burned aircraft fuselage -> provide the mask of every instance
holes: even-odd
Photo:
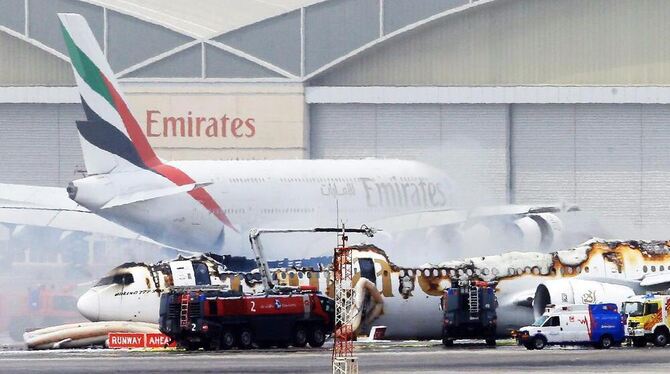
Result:
[[[444,289],[449,287],[453,279],[497,281],[496,293],[498,300],[498,335],[508,335],[510,330],[531,323],[547,304],[574,303],[620,302],[631,295],[649,290],[666,289],[670,276],[670,242],[609,241],[594,239],[576,248],[551,253],[517,252],[445,262],[435,265],[428,264],[418,267],[404,267],[394,264],[383,250],[371,245],[353,246],[354,285],[362,278],[369,279],[382,297],[375,302],[361,298],[357,306],[367,315],[378,303],[382,303],[382,312],[374,314],[371,324],[387,326],[386,338],[439,338],[441,333],[442,313],[439,309],[439,301]],[[133,269],[136,287],[117,285],[117,289],[97,290],[96,295],[100,301],[99,320],[114,319],[156,322],[158,314],[158,300],[161,290],[174,285],[174,260],[151,266],[137,264]],[[210,285],[221,285],[246,292],[258,292],[261,288],[258,272],[229,272],[214,259],[205,257],[186,259],[194,264],[205,263],[210,276]],[[311,285],[333,297],[332,272],[327,268],[294,268],[272,269],[275,284],[292,286]],[[102,311],[103,300],[115,299],[115,309],[108,311]],[[136,311],[140,302],[148,306],[139,315]],[[362,332],[369,326],[360,326]],[[362,318],[369,322],[372,318]]]

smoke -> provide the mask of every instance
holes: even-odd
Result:
[[[483,219],[471,219],[465,223],[404,232],[394,235],[393,240],[384,240],[385,249],[393,261],[401,265],[413,266],[469,257],[493,255],[508,251],[542,251],[546,252],[573,247],[594,236],[608,236],[608,231],[604,230],[596,212],[589,211],[556,214],[560,220],[562,231],[556,233],[551,245],[539,246],[534,236],[522,233],[520,227],[532,228],[535,223],[516,221],[520,218],[505,215]],[[483,144],[478,140],[461,135],[434,147],[428,147],[415,152],[412,158],[430,165],[444,173],[451,181],[452,208],[469,211],[505,206],[509,202],[507,158],[499,156],[507,151],[496,148],[500,144]],[[556,204],[575,202],[543,201],[516,201],[518,205],[551,203]]]
[[[86,321],[75,308],[78,297],[115,266],[128,261],[144,261],[151,262],[176,256],[173,251],[166,251],[157,246],[136,241],[103,237],[83,233],[69,232],[48,228],[6,225],[1,225],[0,230],[0,281],[3,285],[3,301],[0,305],[0,344],[19,344],[25,330],[45,327],[66,323]]]
[[[415,230],[391,231],[382,226],[377,228],[383,229],[373,239],[351,234],[349,244],[355,244],[365,242],[374,244],[386,251],[395,263],[410,266],[417,266],[426,263],[437,263],[447,260],[497,254],[512,250],[529,251],[566,249],[595,236],[606,236],[592,212],[560,214],[562,229],[553,240],[551,245],[542,247],[538,243],[542,234],[536,232],[531,235],[524,234],[518,225],[537,226],[535,222],[515,222],[520,217],[512,217],[508,214],[484,219],[472,219],[467,222]],[[452,209],[470,212],[478,208],[507,205],[509,199],[507,187],[507,160],[498,156],[506,151],[464,136],[460,136],[435,147],[408,151],[401,155],[388,155],[397,158],[409,158],[428,164],[444,174],[444,186],[449,196]],[[330,255],[337,242],[336,234],[266,234],[262,238],[268,259],[301,258]],[[351,213],[362,208],[349,206],[339,201],[339,212],[335,213],[336,203],[333,199],[330,212],[316,218],[306,226],[305,222],[292,222],[289,216],[276,218],[275,223],[264,223],[264,228],[302,228],[332,226],[344,221],[348,227],[358,227],[362,224],[375,225],[375,221]],[[240,234],[227,233],[225,253],[253,257],[246,235],[248,231],[242,230]],[[402,214],[406,212],[399,210],[389,214]],[[519,204],[539,202],[518,201]],[[358,221],[353,221],[353,216],[357,216]]]

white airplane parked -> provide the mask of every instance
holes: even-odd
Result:
[[[385,337],[391,339],[426,338],[440,338],[443,318],[439,308],[440,298],[453,279],[496,281],[498,332],[499,336],[508,336],[512,330],[529,324],[542,314],[548,304],[583,304],[608,302],[621,303],[631,295],[667,289],[670,284],[670,242],[608,241],[593,239],[575,248],[551,253],[525,252],[512,252],[418,267],[401,267],[391,262],[385,252],[371,245],[355,246],[353,253],[354,280],[357,290],[356,307],[363,311],[355,322],[356,328],[382,325],[387,327]],[[262,288],[257,273],[240,273],[227,271],[216,258],[205,255],[168,261],[152,265],[132,263],[118,267],[80,298],[78,308],[85,317],[93,321],[126,321],[157,322],[160,296],[163,289],[173,286],[220,285],[249,292],[259,292]],[[332,274],[329,269],[293,269],[270,269],[276,284],[289,286],[310,285],[332,295]]]
[[[236,254],[246,253],[246,246],[223,247],[231,233],[240,240],[251,227],[282,227],[325,226],[334,222],[339,213],[351,228],[365,223],[381,228],[390,235],[406,230],[422,230],[451,242],[457,242],[463,231],[474,230],[477,240],[486,241],[485,235],[497,240],[502,232],[514,234],[514,245],[526,248],[553,248],[576,243],[598,233],[588,232],[575,242],[560,215],[574,215],[577,209],[558,206],[527,206],[511,205],[467,210],[458,206],[450,179],[439,169],[414,161],[390,160],[280,160],[254,161],[163,161],[154,152],[129,108],[114,75],[85,19],[78,14],[58,14],[87,120],[77,122],[87,175],[70,183],[66,190],[0,184],[0,222],[46,226],[73,230],[119,234],[147,238],[182,250],[226,252]],[[175,123],[174,126],[192,126],[192,123]]]

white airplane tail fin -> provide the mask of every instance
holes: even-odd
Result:
[[[77,122],[85,162],[88,174],[102,174],[114,171],[139,168],[149,170],[161,163],[148,142],[139,124],[130,111],[112,71],[86,20],[80,14],[59,14],[63,35],[68,51],[87,120]]]

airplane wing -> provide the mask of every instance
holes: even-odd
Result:
[[[402,231],[410,229],[417,229],[451,225],[462,223],[472,220],[480,220],[489,218],[504,217],[508,216],[510,218],[533,214],[566,212],[577,211],[578,207],[546,204],[548,205],[510,205],[481,207],[468,210],[443,210],[427,211],[394,216],[381,219],[370,223],[371,227],[381,227],[388,231]]]
[[[670,286],[670,273],[656,273],[654,274],[649,274],[645,275],[643,279],[641,280],[639,285],[643,287],[650,286],[655,286],[665,284]]]
[[[80,206],[69,198],[65,188],[32,186],[24,185],[0,184],[0,223],[54,228],[63,230],[88,232],[128,239],[133,239],[145,241],[165,246],[92,213],[85,208]]]

